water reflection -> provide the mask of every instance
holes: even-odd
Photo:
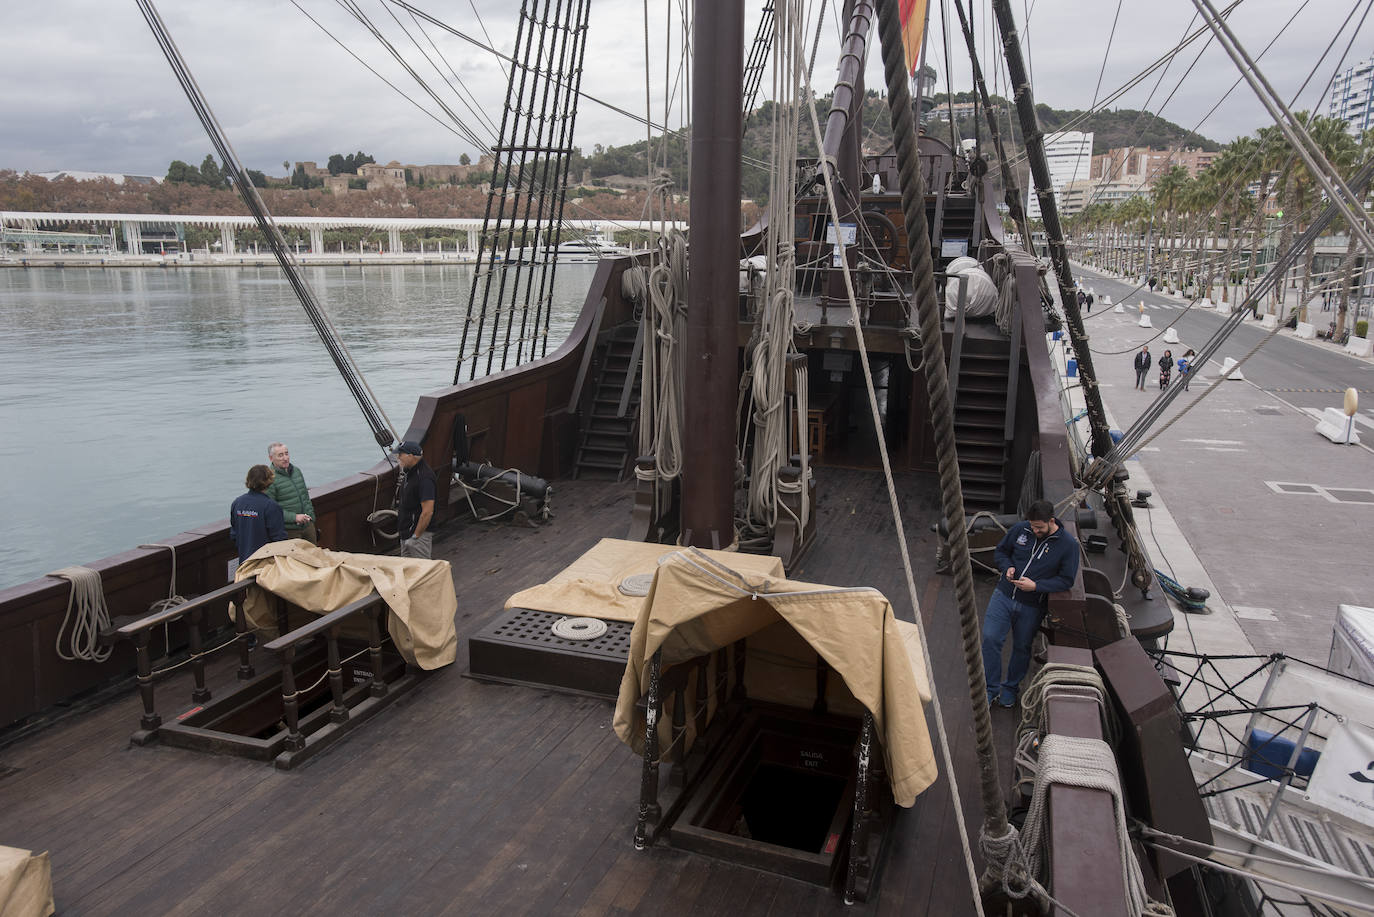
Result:
[[[0,269],[0,471],[7,483],[8,518],[0,533],[0,588],[73,563],[86,562],[223,517],[250,465],[265,461],[269,442],[285,440],[312,487],[366,469],[381,457],[366,424],[289,286],[275,267],[198,269]],[[467,265],[307,267],[304,272],[395,428],[405,431],[418,395],[451,383],[473,273]],[[596,265],[559,265],[550,324],[549,353],[566,338],[584,301]]]

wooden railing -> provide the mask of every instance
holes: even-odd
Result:
[[[192,703],[202,704],[210,700],[211,693],[206,684],[204,642],[206,613],[243,596],[256,585],[256,576],[223,587],[179,605],[173,606],[122,626],[101,638],[105,642],[130,641],[136,649],[137,683],[143,706],[139,729],[133,736],[134,744],[144,745],[154,740],[162,723],[162,716],[156,711],[155,698],[155,673],[152,668],[151,640],[157,628],[180,621],[186,620],[191,667],[194,684],[191,694]],[[236,616],[236,634],[231,642],[238,642],[240,655],[239,679],[247,679],[253,676],[252,648],[246,623],[246,615],[241,611]]]
[[[384,698],[389,690],[384,678],[381,642],[381,617],[386,608],[380,595],[374,592],[367,596],[278,637],[264,646],[265,650],[282,656],[282,700],[287,732],[285,748],[288,752],[305,751],[307,740],[300,728],[300,700],[295,679],[294,664],[302,645],[322,637],[326,646],[327,669],[325,674],[329,683],[332,703],[328,716],[330,723],[343,724],[350,719],[349,708],[345,701],[343,675],[339,649],[339,639],[343,625],[354,617],[367,616],[369,639],[367,650],[371,665],[370,698]]]

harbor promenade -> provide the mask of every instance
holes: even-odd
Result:
[[[1132,491],[1151,490],[1150,508],[1136,510],[1136,520],[1155,567],[1184,585],[1205,587],[1211,594],[1207,614],[1186,614],[1177,608],[1169,648],[1213,654],[1285,654],[1319,664],[1326,663],[1338,604],[1374,605],[1374,576],[1368,532],[1374,521],[1374,451],[1366,445],[1336,444],[1314,432],[1321,407],[1342,405],[1344,387],[1355,387],[1362,398],[1354,429],[1374,442],[1374,359],[1351,356],[1335,343],[1302,339],[1284,328],[1241,368],[1243,379],[1220,379],[1221,358],[1242,359],[1266,331],[1250,321],[1191,379],[1188,392],[1176,400],[1151,431],[1175,421],[1127,461]],[[1085,322],[1110,426],[1126,431],[1159,395],[1157,367],[1151,370],[1145,392],[1135,390],[1132,357],[1147,342],[1156,361],[1166,348],[1177,358],[1189,348],[1200,349],[1225,317],[1193,307],[1179,297],[1138,289],[1136,284],[1075,265],[1075,277],[1097,300]],[[1180,343],[1164,344],[1163,335],[1172,321]],[[1069,356],[1066,341],[1055,350],[1061,366]],[[1076,378],[1065,378],[1070,396],[1077,396]],[[1124,313],[1117,314],[1110,303],[1128,300]],[[1086,442],[1086,420],[1079,421]]]

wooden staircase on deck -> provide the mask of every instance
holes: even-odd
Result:
[[[978,341],[966,340],[959,359],[954,420],[955,436],[966,514],[982,511],[1003,512],[1006,495],[1006,469],[1010,455],[1006,437],[1008,376],[1010,369],[1009,342]]]
[[[599,345],[596,362],[599,371],[592,387],[592,400],[586,420],[581,429],[574,463],[574,477],[621,480],[632,462],[640,397],[640,360],[641,354],[640,325],[622,325],[612,330],[604,344]]]

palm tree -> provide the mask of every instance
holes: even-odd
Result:
[[[1171,272],[1176,272],[1179,267],[1174,229],[1175,219],[1181,194],[1191,180],[1185,167],[1175,165],[1155,181],[1153,189],[1153,200],[1156,210],[1161,212],[1163,227],[1163,234],[1170,250]],[[1167,287],[1182,287],[1181,277],[1175,275],[1174,280],[1165,282]]]
[[[1335,331],[1338,336],[1343,334],[1347,321],[1350,292],[1354,279],[1356,235],[1347,228],[1348,236],[1347,247],[1337,274],[1340,279],[1338,308]],[[1374,154],[1374,128],[1366,130],[1360,135],[1356,160],[1352,165],[1352,170],[1362,168]],[[1362,200],[1367,199],[1367,195],[1363,195]]]
[[[1357,157],[1358,149],[1354,140],[1347,131],[1347,125],[1343,120],[1324,116],[1316,116],[1308,124],[1309,133],[1318,149],[1338,174],[1348,174],[1351,165]],[[1307,302],[1311,288],[1312,268],[1316,246],[1309,246],[1304,257],[1299,299],[1301,320],[1307,321]],[[1313,196],[1318,184],[1315,176],[1308,175]]]

